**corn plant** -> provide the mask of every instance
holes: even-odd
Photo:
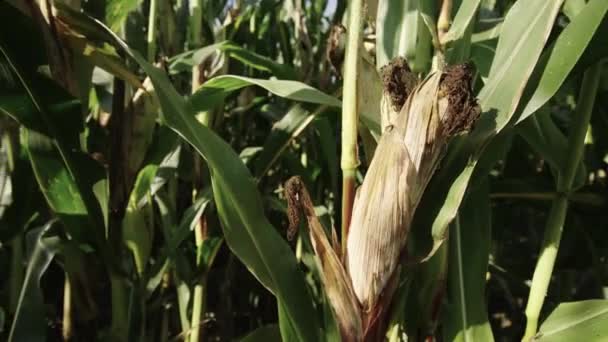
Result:
[[[608,2],[604,0],[235,0],[158,0],[54,1],[10,0],[0,2],[0,240],[0,339],[11,341],[400,341],[602,341],[608,338],[606,214],[608,158],[606,60],[608,56]]]

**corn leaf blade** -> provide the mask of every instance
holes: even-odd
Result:
[[[449,30],[444,38],[443,43],[454,41],[460,39],[464,34],[471,21],[474,17],[480,4],[480,0],[464,0],[460,5],[452,23]]]
[[[582,10],[564,30],[557,39],[553,46],[549,51],[545,61],[546,65],[542,70],[542,74],[535,90],[532,96],[523,109],[522,113],[518,119],[518,124],[533,114],[555,94],[566,79],[591,41],[594,34],[604,19],[605,15],[608,11],[608,2],[600,0],[596,0],[588,3]]]
[[[478,341],[490,341],[494,340],[487,316],[485,298],[486,273],[489,257],[491,237],[490,233],[491,227],[489,190],[487,180],[477,186],[467,198],[463,204],[450,236],[447,294],[448,298],[448,309],[444,311],[444,333],[447,340],[467,342]]]
[[[530,76],[539,58],[563,0],[529,2],[520,0],[511,9],[507,15],[487,82],[478,95],[479,102],[484,112],[477,123],[474,131],[467,137],[458,138],[452,143],[442,166],[425,195],[421,206],[427,208],[418,212],[425,212],[425,220],[429,217],[433,217],[432,228],[433,245],[430,255],[444,242],[449,223],[453,220],[462,201],[475,167],[489,140],[506,127],[514,113]],[[432,215],[425,211],[429,208],[437,213]],[[446,198],[442,201],[437,201],[437,198]]]
[[[212,182],[214,194],[226,241],[232,250],[267,289],[275,295],[280,303],[299,340],[306,341],[318,341],[319,323],[315,318],[313,302],[295,258],[289,247],[264,216],[261,199],[251,175],[232,148],[208,128],[198,122],[195,118],[195,110],[177,92],[165,74],[150,64],[137,52],[131,49],[117,36],[101,23],[96,20],[63,8],[64,19],[77,26],[83,23],[89,24],[88,29],[94,28],[96,34],[105,38],[136,61],[149,76],[155,88],[162,110],[164,122],[195,148],[206,160],[212,173]],[[306,86],[298,88],[309,95],[312,88]],[[326,95],[326,101],[338,101]]]
[[[341,102],[337,99],[301,82],[288,80],[268,80],[232,75],[226,75],[215,77],[204,84],[192,95],[189,101],[193,109],[199,111],[204,111],[212,109],[219,104],[231,93],[244,87],[254,85],[261,87],[278,96],[292,100],[336,107],[341,107]]]
[[[578,340],[598,341],[604,338],[608,335],[608,300],[588,300],[578,302],[566,303],[562,303],[555,309],[541,326],[538,334],[535,336],[534,341],[547,342],[562,342]]]

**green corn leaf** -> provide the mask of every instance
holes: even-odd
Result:
[[[562,0],[546,1],[536,0],[531,2],[519,0],[508,12],[487,81],[477,97],[484,112],[477,123],[475,129],[469,136],[456,138],[451,145],[445,158],[442,167],[435,176],[424,196],[420,207],[425,209],[416,211],[425,213],[416,217],[424,221],[433,216],[432,228],[433,246],[430,255],[444,241],[449,223],[454,219],[476,165],[490,139],[506,127],[512,117],[521,98],[524,89],[533,70],[536,65],[561,5]],[[437,214],[431,214],[425,210],[434,210]],[[438,197],[446,200],[437,201]]]
[[[330,176],[330,183],[334,192],[338,194],[339,168],[339,158],[337,153],[336,138],[336,133],[333,129],[327,117],[319,116],[313,123],[318,134],[320,147],[328,167],[326,169]]]
[[[506,126],[514,112],[521,98],[522,92],[539,58],[552,27],[563,0],[545,1],[536,0],[531,3],[519,1],[509,10],[503,26],[495,55],[487,82],[478,95],[480,105],[485,112],[495,113],[495,117],[486,114],[479,124],[480,138],[486,138],[500,131]]]
[[[461,3],[450,27],[449,30],[443,39],[442,43],[446,43],[460,39],[465,33],[465,32],[472,21],[476,13],[480,3],[480,0],[465,0],[461,2]]]
[[[496,40],[490,40],[488,41],[477,42],[471,44],[470,57],[474,63],[482,81],[486,82],[496,50]]]
[[[471,38],[472,43],[478,43],[486,41],[498,39],[499,38],[502,27],[503,20],[496,20],[491,27],[484,30],[480,32],[474,33]]]
[[[192,108],[197,111],[205,111],[210,110],[221,103],[229,94],[246,86],[256,85],[261,87],[278,96],[292,100],[318,104],[337,107],[341,107],[341,102],[337,99],[301,82],[286,80],[265,80],[233,75],[225,75],[223,76],[215,77],[204,84],[192,95],[189,101]]]
[[[317,113],[312,113],[300,105],[295,105],[287,112],[283,118],[275,123],[268,137],[267,137],[262,150],[254,162],[255,177],[259,179],[267,172],[277,159],[282,152],[289,146],[290,142],[302,132],[314,119]]]
[[[282,341],[279,327],[275,324],[270,324],[256,329],[248,334],[239,341],[241,342],[280,342]]]
[[[280,334],[282,341],[297,341],[299,340],[297,331],[293,321],[290,317],[281,301],[277,301],[278,311],[278,317]]]
[[[548,108],[541,107],[535,115],[531,116],[523,122],[517,127],[517,131],[540,156],[551,166],[554,176],[557,176],[558,171],[564,168],[566,161],[566,156],[563,151],[567,150],[567,139],[563,132],[559,129],[549,113]],[[573,185],[574,190],[585,184],[586,178],[585,166],[583,162],[579,164]]]
[[[0,307],[0,333],[2,333],[4,332],[4,328],[6,321],[6,313],[3,307]]]
[[[79,102],[67,94],[53,82],[35,74],[33,70],[22,68],[5,43],[4,34],[0,34],[0,55],[10,66],[19,83],[13,90],[21,95],[22,102],[21,107],[12,101],[0,101],[0,110],[33,131],[27,135],[36,139],[35,143],[28,138],[27,141],[33,143],[29,151],[37,178],[43,189],[49,190],[53,186],[62,188],[44,193],[51,208],[66,207],[69,215],[76,211],[85,216],[89,224],[77,226],[79,230],[90,225],[98,244],[102,242],[104,216],[93,191],[94,186],[105,177],[99,165],[80,150],[79,134],[83,128],[83,121]],[[70,196],[74,196],[74,203],[79,203],[79,197],[83,206],[79,208],[69,206],[77,206],[81,204],[70,204]],[[63,174],[63,182],[56,182],[55,173]],[[41,151],[41,156],[35,151]],[[41,157],[36,163],[37,156]],[[44,166],[48,161],[49,167]]]
[[[174,56],[170,58],[168,62],[169,64],[168,69],[171,74],[176,74],[180,72],[192,71],[192,68],[201,64],[204,60],[208,58],[218,51],[221,46],[228,43],[226,42],[220,42],[215,44],[210,45],[197,49],[184,52]]]
[[[396,307],[392,314],[396,324],[392,327],[398,332],[397,337],[402,331],[407,334],[408,339],[419,340],[423,340],[427,336],[434,334],[436,323],[439,318],[440,309],[445,291],[445,283],[447,275],[448,259],[448,244],[439,247],[436,253],[426,262],[411,270],[404,272],[410,274],[402,276],[402,281],[408,281],[407,276],[412,278],[410,283],[402,289],[406,297],[403,305]],[[407,310],[412,307],[420,308],[420,310]]]
[[[588,300],[578,302],[564,303],[560,304],[549,316],[541,326],[538,333],[533,339],[533,341],[546,342],[591,341],[603,341],[608,335],[608,300]]]
[[[141,0],[108,0],[106,7],[106,16],[105,21],[110,28],[116,32],[122,29],[123,25],[128,17],[129,13],[137,9],[143,1]]]
[[[151,200],[141,201],[147,198],[151,199],[150,193],[152,181],[158,168],[156,165],[148,165],[140,171],[133,187],[122,223],[122,236],[125,243],[133,254],[138,274],[141,276],[145,269],[151,252],[153,239],[154,219],[152,204]]]
[[[485,341],[490,342],[494,340],[487,315],[487,309],[485,301],[485,287],[491,240],[490,232],[491,227],[489,191],[487,181],[483,181],[466,199],[461,208],[460,213],[452,227],[449,250],[450,255],[448,268],[447,297],[448,306],[444,311],[444,335],[446,340],[462,342]]]
[[[194,66],[200,65],[203,61],[219,51],[224,52],[230,57],[241,62],[246,65],[259,70],[268,72],[281,79],[286,79],[293,80],[296,76],[295,70],[289,65],[278,63],[267,57],[260,55],[245,48],[239,46],[229,41],[225,41],[206,46],[199,49],[184,52],[169,59],[169,73],[174,74],[186,71],[191,71]]]
[[[136,52],[132,50],[118,37],[96,20],[63,7],[64,19],[69,21],[77,27],[81,21],[87,22],[103,35],[110,37],[109,41],[136,61],[150,77],[156,91],[162,110],[164,122],[190,143],[206,159],[212,174],[213,191],[225,238],[229,246],[263,285],[277,297],[294,329],[298,339],[304,341],[318,341],[319,323],[315,318],[312,298],[305,284],[303,275],[298,268],[296,259],[289,247],[265,217],[260,198],[252,176],[232,148],[214,133],[195,119],[195,109],[179,95],[165,74],[150,64]],[[316,95],[333,104],[338,100],[321,93],[310,87],[291,81],[282,81],[281,85],[288,88],[288,92],[296,91],[294,97]],[[279,87],[272,81],[258,81],[257,83],[268,84],[273,87]],[[199,93],[200,101],[205,100]],[[74,17],[79,20],[70,21]],[[240,79],[246,83],[248,79]],[[282,87],[279,92],[286,91]]]
[[[608,11],[608,2],[603,0],[593,0],[588,3],[573,19],[571,23],[566,27],[549,50],[545,54],[548,56],[543,56],[542,61],[547,64],[542,68],[536,68],[543,73],[539,77],[538,85],[530,99],[523,108],[522,113],[518,119],[518,123],[527,118],[534,113],[553,96],[554,96],[572,70],[592,39],[596,31],[604,19],[605,15]]]
[[[226,52],[230,57],[239,61],[246,65],[259,70],[270,72],[276,77],[280,79],[294,80],[297,76],[296,72],[290,65],[278,63],[267,57],[262,56],[247,49],[239,46],[231,42],[221,46],[219,50]]]
[[[378,68],[388,64],[390,60],[398,56],[405,57],[410,64],[416,59],[416,52],[418,32],[420,26],[418,21],[422,21],[417,9],[417,1],[411,0],[379,0],[376,20],[377,38],[376,46],[377,66]]]
[[[60,157],[49,138],[36,132],[24,130],[23,133],[22,142],[26,148],[39,186],[50,208],[60,219],[65,226],[69,235],[77,241],[85,243],[90,243],[95,242],[90,240],[90,233],[84,230],[87,220],[87,211],[82,198],[68,170],[62,162]]]
[[[30,255],[23,285],[20,293],[17,307],[8,337],[8,342],[31,341],[46,341],[46,334],[47,324],[45,314],[43,293],[40,284],[40,279],[47,269],[58,250],[58,245],[44,243],[46,239],[51,239],[55,240],[59,237],[50,238],[45,235],[57,221],[49,221],[44,227],[31,231],[30,236],[33,240],[31,246]]]

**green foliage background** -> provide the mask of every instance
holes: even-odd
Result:
[[[286,240],[286,208],[282,185],[290,176],[299,175],[309,189],[324,227],[341,227],[341,61],[332,60],[331,28],[346,23],[348,3],[340,0],[284,1],[160,0],[54,1],[56,12],[50,27],[32,2],[0,1],[0,273],[0,339],[14,341],[74,340],[139,341],[203,340],[208,341],[339,341],[339,332],[319,279],[309,236],[300,233],[294,243]],[[526,328],[526,305],[540,299],[539,333],[533,328],[534,341],[571,341],[574,336],[590,342],[608,339],[608,213],[608,84],[606,60],[608,56],[608,3],[604,0],[453,0],[448,30],[440,31],[441,1],[366,1],[362,64],[373,73],[359,88],[360,110],[357,182],[364,178],[380,127],[380,108],[372,100],[380,82],[375,71],[397,56],[406,56],[412,70],[424,78],[443,56],[448,65],[469,61],[477,68],[474,86],[483,114],[471,133],[454,138],[417,211],[407,249],[412,258],[428,257],[426,262],[406,267],[394,298],[387,335],[388,340],[422,340],[430,335],[441,341],[509,341],[521,339]],[[534,270],[550,279],[547,295],[530,294]],[[559,250],[554,268],[545,269],[538,256],[557,242]]]

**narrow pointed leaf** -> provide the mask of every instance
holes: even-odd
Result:
[[[225,41],[211,45],[202,48],[185,52],[171,58],[170,61],[169,72],[176,73],[184,71],[191,71],[193,67],[198,65],[215,52],[220,51],[227,53],[231,57],[241,62],[246,65],[256,69],[269,72],[280,79],[295,79],[296,75],[295,71],[290,65],[278,63],[267,57],[260,55],[245,48],[239,46],[229,41]]]
[[[341,106],[341,102],[337,99],[301,82],[288,80],[266,80],[233,75],[226,75],[215,77],[204,84],[192,95],[189,101],[193,109],[199,111],[204,111],[212,109],[223,101],[229,94],[246,86],[256,85],[261,87],[278,96],[286,98],[291,100],[318,104],[339,107]]]
[[[494,112],[496,116],[492,119],[488,114],[480,128],[486,131],[482,138],[504,129],[513,114],[522,95],[525,86],[539,58],[552,27],[563,0],[544,1],[538,0],[529,2],[520,0],[509,10],[503,26],[488,80],[479,94],[479,102],[485,112]]]
[[[572,21],[559,36],[551,49],[547,51],[548,55],[546,65],[542,71],[538,85],[529,101],[526,104],[521,115],[518,119],[518,123],[522,121],[534,113],[556,93],[578,61],[587,47],[608,11],[608,1],[600,0],[593,0],[588,3],[576,16]]]

